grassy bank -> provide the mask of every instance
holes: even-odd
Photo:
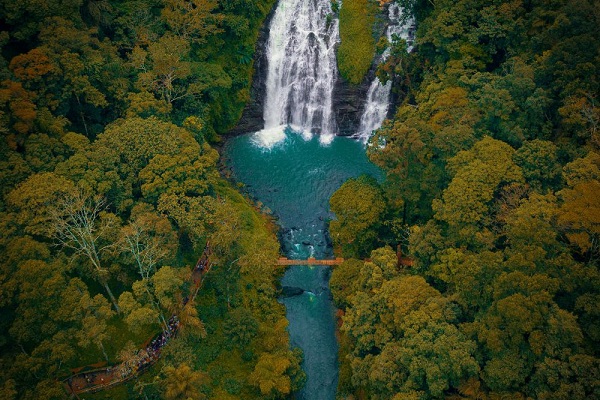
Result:
[[[341,43],[338,50],[338,66],[341,76],[345,79],[354,84],[358,84],[362,81],[370,66],[375,52],[375,41],[372,34],[372,30],[377,10],[377,5],[373,2],[369,0],[345,0],[339,14],[340,26],[340,35]]]

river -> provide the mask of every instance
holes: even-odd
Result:
[[[326,145],[316,137],[311,138],[292,132],[289,128],[277,136],[280,140],[277,144],[253,134],[230,138],[224,149],[225,162],[231,167],[236,180],[245,184],[248,192],[272,211],[281,227],[281,248],[290,259],[301,259],[310,256],[317,258],[331,258],[333,254],[327,233],[327,220],[333,217],[329,208],[329,199],[345,180],[365,173],[378,176],[380,172],[366,157],[364,146],[361,142],[339,136]],[[300,288],[304,290],[302,295],[279,299],[286,307],[291,345],[302,349],[304,354],[303,368],[307,375],[306,386],[295,398],[307,400],[335,400],[338,371],[334,309],[328,285],[330,273],[329,267],[292,266],[288,268],[282,280],[282,285]]]

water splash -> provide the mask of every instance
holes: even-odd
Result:
[[[267,149],[272,149],[276,145],[282,142],[286,139],[286,126],[281,125],[270,128],[266,128],[254,134],[253,135],[251,140],[254,145],[260,147]]]

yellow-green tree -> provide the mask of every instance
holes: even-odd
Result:
[[[330,233],[335,244],[341,245],[344,255],[362,255],[371,250],[377,239],[380,220],[385,208],[385,202],[382,192],[374,178],[363,176],[356,179],[351,179],[345,182],[333,195],[330,200],[331,210],[336,214],[336,219],[330,222]]]

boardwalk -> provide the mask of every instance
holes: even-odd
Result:
[[[110,388],[128,381],[144,372],[157,362],[160,357],[162,348],[173,338],[177,335],[180,327],[179,318],[175,314],[170,317],[162,332],[151,338],[139,349],[126,360],[119,364],[106,367],[96,368],[84,367],[73,370],[74,374],[63,381],[64,386],[68,393],[74,396],[85,393],[93,393]],[[205,276],[210,270],[212,266],[210,259],[211,251],[208,243],[190,275],[189,280],[191,285],[189,293],[182,303],[182,307],[191,306],[202,285]]]
[[[311,257],[307,259],[303,260],[290,259],[282,257],[277,260],[276,266],[280,266],[303,265],[308,265],[313,266],[320,265],[333,266],[338,265],[344,262],[344,258],[326,259],[316,259]]]

